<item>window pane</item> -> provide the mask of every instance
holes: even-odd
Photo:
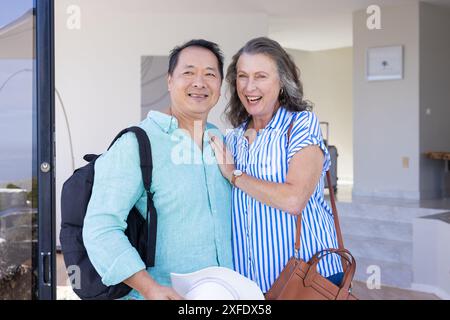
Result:
[[[35,66],[34,41],[35,35],[34,28],[33,0],[21,0],[19,1],[0,1],[0,151],[0,299],[32,299],[36,297],[35,260],[35,254],[37,243],[37,213],[36,144]]]

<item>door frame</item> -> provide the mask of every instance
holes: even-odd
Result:
[[[55,114],[55,94],[54,57],[54,0],[35,0],[36,26],[35,30],[36,34],[35,48],[36,52],[36,80],[37,126],[37,162],[38,194],[38,250],[36,258],[38,259],[38,300],[49,300],[56,299],[56,252],[55,229],[55,146],[54,142]]]

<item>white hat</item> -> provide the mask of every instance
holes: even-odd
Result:
[[[172,286],[175,291],[186,299],[191,300],[264,300],[264,296],[262,292],[255,282],[230,269],[222,267],[209,267],[192,273],[184,274],[171,273]]]

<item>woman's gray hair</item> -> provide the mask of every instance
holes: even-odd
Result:
[[[234,55],[230,64],[227,70],[226,80],[228,84],[231,96],[225,110],[225,114],[229,122],[235,127],[237,127],[249,119],[249,116],[238,96],[236,85],[237,69],[236,71],[238,59],[243,53],[250,54],[263,54],[268,56],[276,63],[281,84],[281,88],[278,99],[281,106],[291,111],[297,111],[312,110],[312,103],[303,99],[303,87],[300,78],[300,71],[289,54],[283,49],[279,43],[266,37],[259,37],[249,41]]]

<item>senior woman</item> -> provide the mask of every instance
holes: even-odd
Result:
[[[220,138],[211,137],[211,142],[222,173],[233,185],[232,200],[233,258],[235,270],[255,281],[264,293],[268,291],[294,252],[294,247],[297,218],[301,212],[302,226],[300,257],[307,261],[317,252],[326,248],[338,247],[332,211],[324,200],[324,176],[330,165],[330,156],[322,138],[318,120],[303,97],[303,89],[299,77],[299,71],[292,59],[277,42],[264,37],[251,40],[234,55],[226,76],[231,95],[226,112],[227,117],[235,129],[226,136],[226,148]],[[338,285],[342,280],[342,265],[338,256],[328,255],[319,263],[318,272]]]

